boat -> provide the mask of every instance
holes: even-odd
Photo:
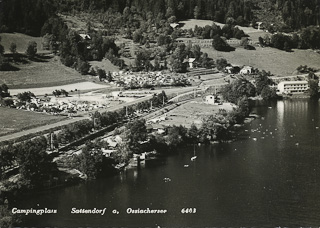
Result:
[[[172,180],[170,178],[166,177],[163,179],[165,182],[170,182]]]
[[[193,161],[198,157],[196,156],[195,155],[195,144],[194,146],[194,155],[195,156],[191,157],[191,161]]]
[[[190,166],[188,165],[184,165],[185,168],[188,168]]]
[[[125,167],[127,165],[124,163],[120,163],[116,165],[115,168],[119,170]]]

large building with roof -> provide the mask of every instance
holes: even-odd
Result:
[[[280,94],[301,94],[305,92],[309,89],[308,81],[283,81],[278,84],[278,88],[277,93]]]

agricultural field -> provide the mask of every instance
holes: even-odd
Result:
[[[42,39],[41,37],[34,37],[27,35],[19,33],[0,33],[1,41],[1,45],[3,45],[5,50],[5,53],[10,53],[10,47],[11,43],[15,43],[17,47],[17,49],[16,49],[18,53],[25,53],[26,50],[29,42],[31,41],[35,41],[37,44],[37,53],[47,53],[48,51],[43,50]]]
[[[11,64],[19,70],[15,71],[0,71],[0,84],[5,83],[9,86],[9,89],[42,87],[55,86],[67,84],[84,81],[88,78],[82,75],[75,70],[67,67],[62,64],[58,58],[51,55],[46,55],[43,61],[39,61],[37,62],[31,61],[27,63],[17,63]]]
[[[0,107],[1,118],[0,119],[0,135],[4,135],[32,128],[38,126],[40,126],[57,122],[62,121],[60,120],[66,119],[66,117],[60,116],[55,116],[46,114],[38,113],[22,110],[16,110],[18,109]]]

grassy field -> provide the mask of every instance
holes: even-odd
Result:
[[[8,108],[0,107],[0,117],[1,115],[0,122],[0,135],[3,135],[35,127],[60,121],[64,119],[66,119],[66,117],[59,116],[55,116],[44,114],[27,111]]]
[[[27,46],[30,41],[35,41],[37,44],[37,52],[39,53],[46,52],[48,51],[44,51],[42,45],[42,38],[40,37],[34,37],[19,33],[0,33],[1,39],[2,37],[1,44],[2,46],[3,44],[5,51],[5,53],[10,53],[10,47],[11,43],[15,43],[17,46],[17,52],[21,53],[25,53]]]
[[[90,21],[92,30],[93,29],[100,30],[104,31],[104,27],[103,24],[97,21],[94,16],[89,15],[91,14],[83,13],[77,13],[77,15],[70,15],[62,14],[58,14],[60,18],[62,18],[66,23],[70,29],[77,31],[81,33],[86,33],[87,29],[87,25],[88,21]]]
[[[284,76],[295,75],[297,67],[301,65],[307,65],[316,69],[320,69],[320,55],[311,50],[293,50],[293,52],[287,52],[283,51],[273,48],[267,47],[263,48],[259,47],[256,47],[256,50],[246,50],[241,47],[237,47],[235,51],[231,52],[221,52],[217,51],[210,47],[201,48],[202,52],[207,52],[209,56],[215,60],[218,58],[224,58],[231,64],[240,66],[245,65],[249,65],[258,69],[263,70],[269,71],[273,74],[277,76]],[[182,29],[194,28],[195,25],[202,26],[208,25],[212,25],[212,21],[208,20],[200,20],[190,19],[192,20],[180,21],[183,25]],[[243,27],[239,26],[240,29],[244,30],[245,33],[248,34],[253,41],[258,41],[259,36],[263,37],[267,34],[270,35],[269,33],[249,27]],[[215,23],[222,27],[224,25],[220,23]]]
[[[234,65],[249,65],[258,69],[263,70],[269,71],[273,74],[277,76],[287,76],[296,74],[296,68],[301,65],[307,65],[316,69],[320,69],[320,54],[316,53],[311,50],[295,50],[292,52],[287,52],[272,48],[266,47],[267,48],[256,47],[256,50],[249,51],[239,47],[235,51],[231,52],[219,52],[211,48],[202,48],[202,51],[208,53],[209,57],[213,58],[214,60],[218,58],[224,58],[230,63]]]
[[[207,25],[212,25],[213,21],[209,20],[204,20],[191,19],[187,20],[178,22],[182,24],[182,29],[190,29],[190,28],[194,29],[195,25],[202,27],[203,27]],[[261,30],[258,30],[254,28],[250,27],[237,26],[247,34],[248,34],[253,41],[258,41],[259,36],[263,37],[267,34],[271,35]],[[216,24],[222,28],[225,24],[219,23],[220,22],[215,22],[215,24]]]
[[[90,64],[93,68],[97,68],[102,69],[106,71],[107,74],[109,72],[107,71],[113,72],[117,72],[119,71],[119,67],[116,66],[111,63],[110,60],[104,58],[102,61],[91,61],[89,62]]]
[[[75,70],[67,67],[63,65],[60,61],[58,57],[49,56],[42,62],[34,62],[32,61],[26,64],[22,63],[16,64],[12,64],[21,70],[15,71],[0,71],[0,84],[5,83],[9,86],[10,89],[40,87],[55,86],[73,83],[87,80],[86,79],[86,76],[83,76]]]
[[[203,117],[207,115],[211,115],[215,114],[219,112],[219,109],[226,109],[224,110],[229,111],[233,110],[232,106],[228,103],[226,103],[222,105],[212,105],[204,103],[202,99],[198,97],[195,101],[189,102],[178,107],[167,113],[167,120],[159,123],[168,126],[176,125],[177,126],[182,125],[186,127],[190,127],[193,122],[197,127],[200,127],[202,122],[201,121]]]
[[[51,94],[55,90],[59,90],[63,89],[67,91],[67,92],[74,91],[78,91],[73,93],[77,94],[94,90],[98,90],[103,89],[110,88],[110,86],[104,83],[98,84],[99,83],[87,82],[78,82],[80,83],[75,83],[64,85],[48,87],[32,88],[28,88],[28,92],[29,91],[33,93],[37,96],[40,95]],[[21,93],[25,91],[25,89],[11,89],[10,92],[11,95],[15,95],[19,93]]]

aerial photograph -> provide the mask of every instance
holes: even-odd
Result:
[[[320,0],[0,0],[0,228],[107,228],[246,227],[320,227]]]

